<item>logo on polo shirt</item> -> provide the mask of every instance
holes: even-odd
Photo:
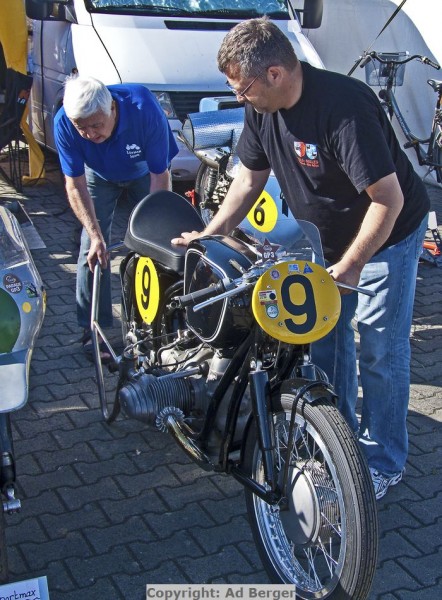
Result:
[[[126,147],[126,151],[128,155],[131,159],[134,158],[138,158],[141,154],[141,149],[138,145],[134,143],[135,144],[127,144]]]
[[[318,154],[317,145],[315,144],[307,143],[299,141],[294,141],[294,149],[296,154],[298,158],[299,163],[303,166],[319,168]]]

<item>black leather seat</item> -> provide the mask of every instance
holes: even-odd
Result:
[[[151,194],[142,200],[134,209],[131,214],[124,242],[126,247],[142,256],[147,256],[165,266],[182,274],[184,270],[184,264],[186,247],[172,245],[170,239],[180,237],[183,231],[201,231],[205,228],[203,222],[198,212],[185,198],[173,192],[165,191],[159,191]]]

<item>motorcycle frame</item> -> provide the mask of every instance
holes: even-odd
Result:
[[[274,439],[273,414],[282,410],[278,399],[282,389],[293,387],[292,380],[288,378],[301,352],[304,357],[309,355],[309,347],[290,346],[277,381],[271,384],[268,371],[262,368],[262,348],[265,341],[263,331],[255,324],[250,333],[235,351],[225,371],[218,381],[206,412],[201,430],[197,433],[182,419],[173,414],[168,415],[163,419],[166,430],[193,461],[206,471],[224,472],[231,475],[260,498],[272,505],[279,504],[283,509],[286,505],[283,493],[289,476],[289,461],[287,461],[281,482],[277,477],[273,452],[275,446]],[[117,356],[98,323],[98,302],[100,286],[101,268],[98,262],[94,270],[92,297],[91,330],[95,366],[101,410],[106,422],[111,423],[120,413],[118,393],[133,365],[133,357],[127,355]],[[257,422],[258,442],[263,459],[264,478],[267,488],[260,484],[244,472],[241,467],[245,441],[253,418]],[[108,411],[103,369],[100,358],[99,335],[103,339],[114,360],[114,370],[120,371],[116,392],[116,399],[112,412]],[[228,389],[233,384],[218,456],[218,464],[214,463],[204,450],[214,427],[218,411]],[[287,450],[287,456],[291,455],[294,442],[293,435],[297,406],[300,401],[315,402],[307,394],[312,388],[319,387],[333,399],[335,395],[332,387],[324,380],[306,379],[306,384],[296,390],[295,401],[291,411],[289,444]],[[234,440],[241,403],[248,384],[250,388],[252,410],[244,431],[239,460],[232,460],[231,456],[237,449]],[[304,376],[314,377],[314,367],[309,363],[301,366]],[[108,250],[119,249],[122,244],[116,244]],[[182,371],[179,376],[186,377],[190,373]],[[170,374],[171,379],[177,374]]]

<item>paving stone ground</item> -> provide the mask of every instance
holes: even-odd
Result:
[[[168,436],[123,418],[109,426],[102,421],[93,366],[84,358],[79,344],[80,333],[76,324],[74,297],[78,228],[65,199],[55,158],[47,155],[47,180],[19,193],[0,179],[0,200],[20,199],[47,248],[33,250],[34,259],[47,289],[47,312],[32,360],[28,406],[14,414],[13,423],[20,495],[22,502],[21,513],[6,517],[11,577],[14,581],[47,575],[51,600],[143,600],[146,583],[267,583],[251,539],[241,487],[229,477],[203,472],[187,459]],[[370,600],[434,600],[442,597],[442,269],[423,263],[419,267],[412,336],[412,386],[409,415],[410,451],[405,480],[378,503],[380,526],[380,556]],[[117,265],[123,254],[117,254],[113,265],[116,325],[109,338],[117,343],[119,338]],[[115,240],[123,233],[130,207],[121,205],[116,215]],[[433,208],[442,224],[442,189],[429,186]]]

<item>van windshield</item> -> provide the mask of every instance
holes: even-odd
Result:
[[[87,9],[91,12],[102,12],[116,14],[140,14],[160,16],[186,16],[194,18],[204,17],[213,18],[236,18],[247,19],[267,15],[275,19],[289,20],[287,5],[287,0],[86,0]]]

